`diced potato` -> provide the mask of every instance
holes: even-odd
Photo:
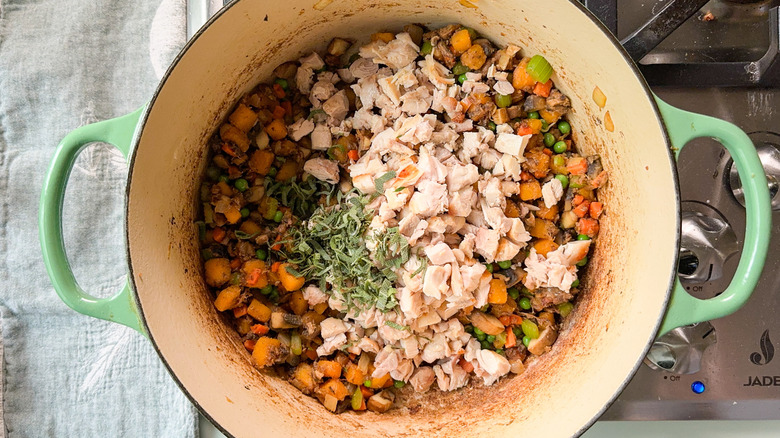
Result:
[[[302,287],[305,282],[305,277],[297,277],[289,273],[286,268],[291,265],[284,263],[279,267],[278,274],[283,287],[288,291],[294,291],[298,290]]]
[[[371,379],[371,388],[377,389],[378,388],[383,388],[388,387],[394,383],[389,373],[379,377]]]
[[[532,181],[524,182],[520,184],[519,191],[519,195],[522,201],[527,201],[542,198],[542,193],[541,186],[539,182],[535,180]]]
[[[267,175],[270,169],[275,158],[274,154],[269,150],[258,150],[253,153],[250,158],[248,163],[251,170],[261,175]]]
[[[456,55],[466,52],[472,45],[471,38],[469,34],[467,29],[464,28],[454,33],[450,39],[450,43],[452,50]]]
[[[338,406],[338,404],[339,400],[337,398],[330,394],[326,394],[323,400],[323,406],[327,409],[332,412],[335,412]]]
[[[237,330],[240,335],[246,335],[251,330],[251,326],[252,324],[250,320],[246,318],[241,318],[237,320]]]
[[[211,286],[220,286],[226,283],[230,279],[231,269],[229,260],[226,258],[213,258],[205,262],[204,266],[206,283]]]
[[[257,121],[257,115],[254,111],[244,104],[240,103],[229,117],[228,120],[234,126],[245,133],[249,131],[254,126]]]
[[[267,270],[266,265],[264,261],[253,259],[255,260],[250,260],[244,263],[242,270],[244,273],[244,285],[253,288],[262,288],[268,285]]]
[[[327,50],[328,54],[336,56],[340,56],[344,54],[349,48],[353,44],[348,41],[337,37],[332,40],[329,44]]]
[[[272,312],[270,322],[270,327],[276,330],[279,329],[286,329],[295,328],[301,326],[302,322],[302,317],[292,314],[285,313],[282,311],[277,312]]]
[[[289,304],[292,311],[297,315],[301,315],[305,314],[308,309],[308,304],[301,291],[297,290],[291,294],[290,300]]]
[[[294,370],[293,375],[292,384],[305,393],[310,393],[316,388],[316,382],[314,378],[314,370],[312,365],[302,361]]]
[[[319,392],[325,396],[330,395],[334,397],[339,401],[344,400],[349,393],[345,386],[342,382],[337,379],[331,379],[319,386]]]
[[[276,176],[276,181],[285,181],[289,180],[297,175],[298,169],[298,163],[292,160],[287,160],[281,167],[278,172]]]
[[[233,192],[232,188],[224,181],[219,181],[216,185],[219,189],[221,194],[226,196],[230,196],[234,193]]]
[[[540,210],[535,213],[536,218],[541,218],[547,220],[555,220],[558,213],[558,205],[556,204],[551,207],[552,208],[547,208],[542,201],[539,206]]]
[[[257,320],[261,322],[267,322],[270,320],[272,312],[270,308],[258,300],[253,298],[247,309],[247,313],[252,317]]]
[[[596,86],[593,91],[592,94],[593,101],[601,108],[604,108],[606,104],[607,98],[606,96],[598,86]]]
[[[321,315],[328,309],[328,305],[327,302],[322,302],[324,303],[320,303],[314,306],[314,311],[319,314]]]
[[[255,362],[255,365],[259,368],[270,366],[283,359],[286,355],[285,348],[278,339],[266,337],[262,337],[257,340],[252,356]]]
[[[487,58],[483,48],[480,44],[475,44],[468,48],[465,52],[461,57],[461,63],[466,66],[473,70],[477,70],[481,68],[485,63]]]
[[[540,239],[535,242],[533,246],[536,250],[537,253],[541,255],[546,257],[549,252],[557,249],[559,245],[552,240],[548,239]]]
[[[504,214],[509,218],[519,218],[520,216],[520,211],[516,203],[510,199],[506,199],[506,206],[504,210]]]
[[[392,405],[392,401],[384,397],[384,392],[380,392],[382,393],[375,394],[368,399],[367,406],[368,409],[374,412],[381,413],[385,412],[390,409]]]
[[[533,237],[541,239],[553,239],[557,233],[558,228],[553,222],[538,218],[535,221],[533,226],[528,229],[529,234]]]
[[[241,293],[241,287],[233,285],[226,288],[221,291],[217,296],[214,302],[215,307],[220,311],[224,311],[232,309],[238,305]]]
[[[562,213],[560,223],[562,228],[567,229],[574,228],[577,222],[578,218],[572,210],[569,210]]]
[[[534,79],[527,73],[526,68],[531,58],[523,58],[519,64],[516,67],[513,73],[512,80],[512,84],[515,90],[521,90],[529,92],[532,90],[536,83],[536,80]]]
[[[223,213],[225,217],[229,223],[234,224],[238,222],[242,217],[242,216],[239,209],[232,205]]]
[[[548,111],[545,109],[541,109],[543,110],[539,110],[539,114],[542,118],[544,120],[550,125],[552,125],[557,122],[560,118],[561,114]]]
[[[281,140],[287,136],[287,128],[283,119],[274,119],[269,123],[265,126],[265,130],[268,134],[273,140]]]
[[[357,385],[361,385],[365,382],[366,378],[365,374],[358,366],[351,362],[349,362],[346,367],[345,372],[345,379],[350,383]]]
[[[508,297],[507,286],[504,280],[500,279],[491,279],[488,297],[488,303],[493,304],[502,304],[506,302]]]
[[[337,379],[341,377],[342,367],[338,362],[334,361],[325,360],[321,360],[315,363],[315,370],[317,374],[326,377],[330,378]]]
[[[233,143],[239,147],[243,152],[247,151],[249,147],[249,140],[246,133],[229,123],[224,123],[220,128],[220,137],[225,141]]]
[[[371,38],[370,36],[372,42],[377,41],[382,41],[386,43],[388,43],[393,40],[396,36],[392,33],[388,32],[379,32],[371,35]]]

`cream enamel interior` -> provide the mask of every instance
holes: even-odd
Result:
[[[673,168],[664,131],[642,82],[609,39],[582,10],[567,1],[471,0],[478,8],[466,8],[456,0],[374,2],[335,0],[321,11],[313,8],[314,1],[288,0],[282,4],[257,0],[241,0],[234,4],[198,36],[162,83],[137,140],[128,193],[127,230],[133,282],[151,338],[182,387],[218,425],[233,436],[311,436],[315,427],[320,436],[537,436],[569,436],[577,434],[605,408],[630,376],[654,334],[665,305],[676,259],[678,208]],[[205,141],[236,100],[280,63],[325,45],[333,36],[364,37],[378,30],[398,31],[409,21],[437,25],[460,21],[500,44],[517,43],[532,53],[543,53],[556,69],[555,82],[573,99],[572,123],[578,143],[587,153],[599,153],[610,173],[610,183],[602,192],[607,212],[584,292],[572,317],[573,323],[564,331],[552,352],[542,357],[524,374],[490,388],[428,395],[409,404],[417,409],[400,409],[381,416],[370,413],[335,416],[282,380],[256,372],[238,338],[215,311],[203,283],[194,225],[198,184],[206,159]],[[596,85],[608,96],[606,109],[597,108],[590,96]],[[602,127],[605,110],[609,110],[616,128],[611,134]]]

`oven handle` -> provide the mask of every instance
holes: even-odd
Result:
[[[656,101],[668,131],[675,157],[679,158],[679,152],[690,140],[701,137],[711,137],[722,143],[733,159],[745,192],[746,229],[742,252],[737,269],[728,287],[718,296],[704,300],[696,298],[688,294],[677,277],[666,314],[658,333],[659,337],[677,327],[719,318],[735,312],[743,306],[752,293],[762,272],[768,251],[771,228],[771,200],[763,167],[752,142],[743,130],[727,121],[678,109],[655,97]]]

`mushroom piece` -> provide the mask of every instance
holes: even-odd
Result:
[[[368,409],[374,412],[381,413],[385,412],[390,409],[392,405],[394,397],[392,394],[387,391],[382,391],[376,394],[375,394],[368,399],[367,406]]]
[[[470,315],[470,319],[473,326],[481,330],[488,335],[497,335],[504,331],[505,327],[495,316],[489,315],[479,311],[475,311]]]
[[[533,354],[538,356],[543,354],[547,351],[549,346],[553,344],[557,338],[558,334],[556,329],[552,326],[547,326],[549,327],[544,328],[540,334],[539,337],[530,341],[527,348],[529,352]]]

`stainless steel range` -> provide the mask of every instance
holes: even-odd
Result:
[[[698,2],[638,0],[584,1],[619,36],[632,54],[641,56],[640,67],[656,93],[672,105],[732,121],[749,133],[758,150],[770,180],[774,224],[780,223],[780,196],[778,192],[780,168],[780,56],[778,50],[778,7],[770,1],[740,1],[712,0],[699,10],[696,4],[691,18],[670,16],[668,8],[694,5]],[[657,341],[632,381],[601,419],[608,420],[761,419],[780,419],[780,246],[774,246],[770,251],[763,275],[749,303],[738,312],[728,317],[675,330]],[[729,154],[715,140],[699,139],[682,151],[678,166],[682,199],[682,244],[679,271],[683,285],[695,296],[703,298],[713,297],[725,289],[735,272],[744,236],[745,219],[739,182],[734,174]],[[656,36],[674,30],[676,18],[683,23],[651,51]],[[658,20],[643,28],[643,24],[659,13],[668,15],[659,24]],[[780,243],[780,228],[776,225],[770,238]]]

